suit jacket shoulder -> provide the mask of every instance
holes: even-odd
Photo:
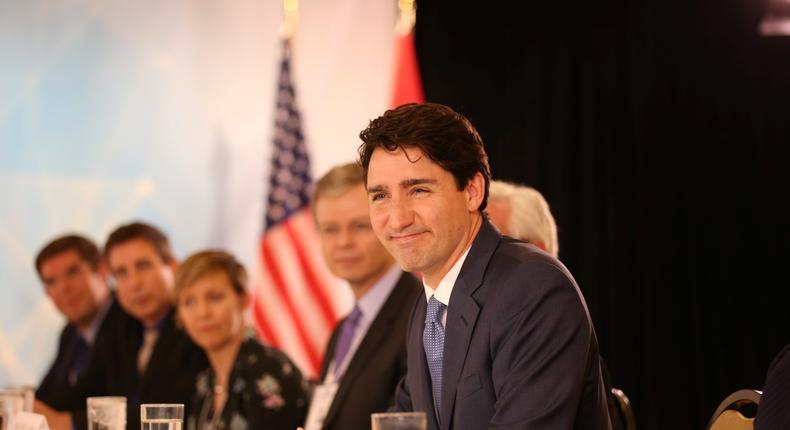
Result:
[[[529,244],[502,237],[488,221],[484,221],[462,267],[452,291],[447,311],[445,335],[440,420],[435,416],[430,382],[422,348],[422,333],[426,305],[420,302],[415,309],[408,337],[409,366],[408,376],[398,393],[399,408],[428,411],[430,429],[474,429],[501,426],[512,428],[550,429],[609,429],[609,423],[599,365],[597,343],[583,298],[574,280],[561,263]]]
[[[36,398],[42,401],[51,407],[57,410],[64,410],[69,396],[73,394],[73,389],[69,381],[69,373],[74,351],[73,350],[77,340],[78,333],[75,327],[71,324],[67,324],[61,331],[58,344],[57,352],[55,358],[35,393]]]

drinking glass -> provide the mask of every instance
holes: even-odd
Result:
[[[394,412],[392,413],[375,413],[371,415],[372,430],[427,430],[427,420],[425,412]]]
[[[140,406],[141,420],[141,430],[182,430],[184,414],[184,404],[143,404]]]
[[[126,397],[87,397],[87,410],[88,430],[125,430],[126,426]]]
[[[23,406],[22,411],[27,412],[33,412],[33,405],[35,398],[35,388],[31,386],[10,386],[3,390],[10,393],[16,393],[20,394],[23,398]]]
[[[20,412],[24,412],[25,399],[24,394],[20,392],[8,389],[2,389],[0,392],[0,430],[10,430],[12,427],[12,423],[15,415]]]
[[[11,430],[11,420],[14,413],[15,399],[11,397],[5,396],[0,395],[0,430]]]

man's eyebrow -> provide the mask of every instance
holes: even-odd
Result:
[[[436,184],[437,180],[433,179],[421,178],[417,178],[413,179],[407,179],[401,182],[400,185],[402,188],[406,188],[417,185],[428,184]]]
[[[372,194],[376,193],[383,192],[386,190],[386,187],[382,185],[375,185],[377,186],[368,187],[367,192],[369,193],[367,194]]]

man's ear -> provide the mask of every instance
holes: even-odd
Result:
[[[483,176],[480,172],[476,172],[474,176],[467,182],[465,189],[467,204],[467,209],[471,212],[477,212],[483,201],[485,194],[485,180]]]
[[[175,274],[178,269],[179,265],[179,262],[174,258],[172,258],[166,262],[167,266],[170,267],[174,274]]]

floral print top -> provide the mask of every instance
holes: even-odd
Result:
[[[196,394],[190,409],[191,414],[187,419],[187,430],[293,430],[304,423],[309,401],[309,385],[299,370],[284,353],[276,349],[263,345],[253,338],[247,338],[242,344],[229,379],[229,390],[225,404],[220,416],[214,416],[213,410],[215,375],[211,368],[199,374],[196,383]]]

